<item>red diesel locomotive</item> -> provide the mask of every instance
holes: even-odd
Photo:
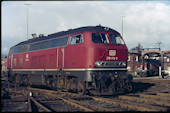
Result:
[[[118,32],[110,28],[101,26],[89,26],[73,29],[69,29],[68,31],[64,31],[52,34],[45,36],[36,37],[20,43],[14,46],[10,49],[9,54],[7,58],[8,66],[7,65],[8,71],[9,81],[14,82],[17,84],[23,84],[27,85],[34,84],[39,84],[49,86],[56,89],[64,89],[79,92],[86,93],[91,91],[95,91],[101,94],[105,92],[110,92],[114,94],[118,91],[130,91],[132,88],[130,83],[131,79],[130,80],[127,74],[127,48],[122,38]]]

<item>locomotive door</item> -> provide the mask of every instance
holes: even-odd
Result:
[[[64,68],[64,47],[60,47],[62,48],[58,48],[57,51],[57,62],[58,60],[57,66],[60,71],[62,71]]]

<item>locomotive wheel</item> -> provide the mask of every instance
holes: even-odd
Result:
[[[123,91],[124,87],[123,89],[124,83],[124,81],[119,78],[117,78],[115,82],[115,89],[121,91]]]
[[[57,77],[55,76],[54,75],[51,79],[51,83],[52,81],[51,86],[53,89],[57,89]]]
[[[67,83],[65,86],[65,88],[68,92],[69,88],[69,83],[70,85],[69,81],[70,82],[67,78],[66,80],[66,84]]]
[[[62,77],[58,76],[57,77],[57,82],[56,80],[57,84],[56,82],[57,88],[58,89],[62,89],[63,84],[63,80]]]
[[[54,78],[56,77],[45,77],[44,81],[47,86],[51,88],[57,89],[57,90],[62,88],[61,85],[61,78],[59,77]]]
[[[47,83],[48,87],[52,88],[52,83],[50,79],[50,77],[47,81]]]
[[[15,83],[18,87],[21,83],[21,79],[20,75],[17,75],[14,77],[16,77],[15,81],[16,79]]]
[[[131,92],[132,90],[132,86],[130,82],[126,81],[125,84],[125,92]]]
[[[102,91],[102,85],[101,81],[97,81],[96,86],[96,91],[98,95],[100,95]]]
[[[116,90],[115,83],[114,80],[111,85],[109,87],[109,91],[111,95],[112,95],[116,94]]]
[[[100,95],[102,91],[102,85],[101,76],[100,75],[96,75],[95,78],[95,87],[97,88],[95,88],[97,95]]]
[[[22,78],[22,82],[23,80],[22,84],[26,86],[29,86],[30,84],[29,79],[29,75],[23,75]]]
[[[45,78],[47,86],[50,88],[54,88],[55,86],[54,80],[53,77],[49,76],[48,76]]]
[[[57,88],[57,81],[54,79],[52,83],[52,88]]]
[[[77,78],[69,78],[68,80],[67,87],[68,91],[75,92],[77,92],[77,87],[78,89],[77,85],[78,87],[78,82]]]
[[[85,86],[84,82],[79,80],[78,83],[78,89],[77,89],[79,94],[83,95],[85,92],[85,88],[84,84]]]

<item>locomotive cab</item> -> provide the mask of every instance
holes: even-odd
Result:
[[[91,37],[89,38],[88,39],[88,49],[87,56],[89,64],[86,64],[90,67],[87,70],[88,76],[90,76],[92,81],[94,82],[94,86],[98,89],[99,93],[106,92],[112,90],[111,92],[115,94],[116,90],[126,90],[130,91],[132,88],[130,84],[130,80],[128,80],[127,71],[127,48],[124,41],[123,40],[119,33],[107,32],[91,32],[87,35]]]

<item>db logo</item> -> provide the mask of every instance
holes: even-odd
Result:
[[[116,54],[116,50],[109,50],[109,56],[115,56]]]

